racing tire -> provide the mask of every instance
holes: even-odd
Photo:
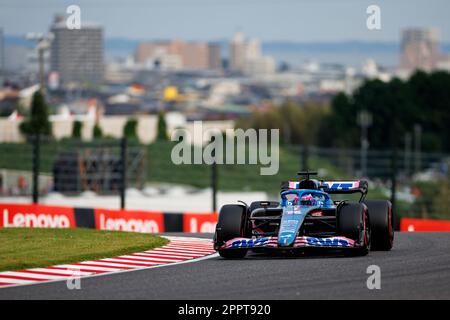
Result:
[[[367,212],[368,211],[366,205],[361,203],[345,203],[340,209],[338,213],[338,235],[352,239],[361,245],[357,248],[351,248],[343,252],[349,256],[363,256],[368,254],[370,246],[371,236],[369,216]]]
[[[246,223],[246,215],[247,207],[240,205],[224,205],[220,210],[214,238],[214,247],[217,249],[220,256],[226,258],[243,258],[247,253],[247,249],[219,249],[225,242],[231,239],[244,236],[244,227]]]
[[[368,215],[369,213],[372,235],[371,250],[378,251],[388,251],[392,249],[394,239],[393,220],[392,205],[390,201],[384,200],[366,200],[364,203],[368,206]]]

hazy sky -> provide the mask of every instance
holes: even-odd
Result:
[[[235,30],[242,30],[246,35],[264,40],[288,40],[304,42],[319,41],[363,40],[370,41],[398,41],[401,28],[411,26],[432,26],[440,29],[442,41],[450,42],[450,0],[261,0],[85,0],[0,0],[0,25],[6,34],[22,35],[30,31],[42,32],[47,31],[55,13],[64,13],[68,5],[77,3],[81,8],[81,20],[95,22],[104,26],[106,37],[123,37],[141,39],[179,38],[193,40],[209,40],[229,38]],[[371,4],[378,4],[381,8],[382,30],[370,31],[366,28],[366,7]]]

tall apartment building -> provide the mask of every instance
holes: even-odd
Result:
[[[241,32],[236,32],[233,37],[230,44],[229,67],[231,71],[239,72],[243,70],[245,62],[246,56],[246,44],[244,36]]]
[[[103,29],[99,26],[92,24],[82,24],[81,29],[77,29],[71,30],[66,27],[65,21],[57,18],[51,28],[54,37],[51,48],[51,71],[57,72],[59,76],[59,80],[62,85],[66,85],[70,83],[86,83],[98,84],[102,82],[104,69],[104,56]]]
[[[251,39],[246,43],[245,58],[248,60],[257,59],[261,57],[262,56],[261,52],[261,48],[260,41],[256,39]]]
[[[249,75],[257,75],[271,73],[275,72],[275,62],[272,57],[264,56],[262,55],[260,42],[256,39],[249,40],[245,40],[244,35],[240,32],[236,32],[233,37],[230,44],[230,71],[239,72]]]
[[[207,43],[185,43],[180,46],[180,54],[183,66],[185,69],[204,70],[209,68],[209,48]]]
[[[168,70],[186,69],[193,70],[202,70],[213,69],[220,65],[220,46],[215,44],[210,44],[202,42],[186,42],[179,40],[167,41],[145,43],[141,43],[138,47],[135,53],[135,62],[141,65],[152,68],[157,67]]]
[[[222,49],[220,44],[214,43],[210,43],[209,46],[209,69],[215,70],[219,70],[222,69]]]
[[[435,69],[440,58],[439,47],[439,33],[437,29],[431,28],[410,28],[402,30],[401,46],[400,69],[410,71],[418,69],[426,71],[430,71]]]

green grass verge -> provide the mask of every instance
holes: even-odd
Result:
[[[280,146],[279,161],[279,170],[277,174],[273,175],[260,175],[260,168],[268,166],[256,165],[237,165],[221,164],[217,166],[218,174],[218,189],[222,191],[264,191],[274,195],[279,193],[281,181],[298,178],[296,174],[299,170],[301,165],[301,158],[299,152],[292,148]],[[147,146],[147,181],[152,182],[163,182],[176,183],[190,185],[200,188],[210,187],[211,183],[211,166],[204,164],[175,165],[171,160],[171,152],[175,143],[165,142],[156,142]],[[309,167],[315,169],[325,169],[327,174],[324,178],[348,178],[340,171],[328,161],[312,156],[309,159]]]
[[[50,229],[4,228],[0,230],[0,271],[9,270],[17,270],[29,268],[49,266],[57,264],[63,264],[110,257],[138,252],[162,246],[168,243],[169,240],[153,235],[138,233],[110,231],[100,231],[88,229]]]

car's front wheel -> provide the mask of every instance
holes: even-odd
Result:
[[[225,258],[243,258],[247,253],[247,249],[219,249],[229,240],[244,236],[244,227],[246,223],[246,207],[241,205],[224,205],[220,210],[214,238],[214,246],[218,251],[219,255]]]
[[[345,252],[346,254],[360,256],[367,255],[369,251],[371,238],[370,223],[366,205],[361,203],[345,203],[340,209],[338,213],[338,234],[340,235],[354,240],[358,243],[359,247],[350,249]]]

